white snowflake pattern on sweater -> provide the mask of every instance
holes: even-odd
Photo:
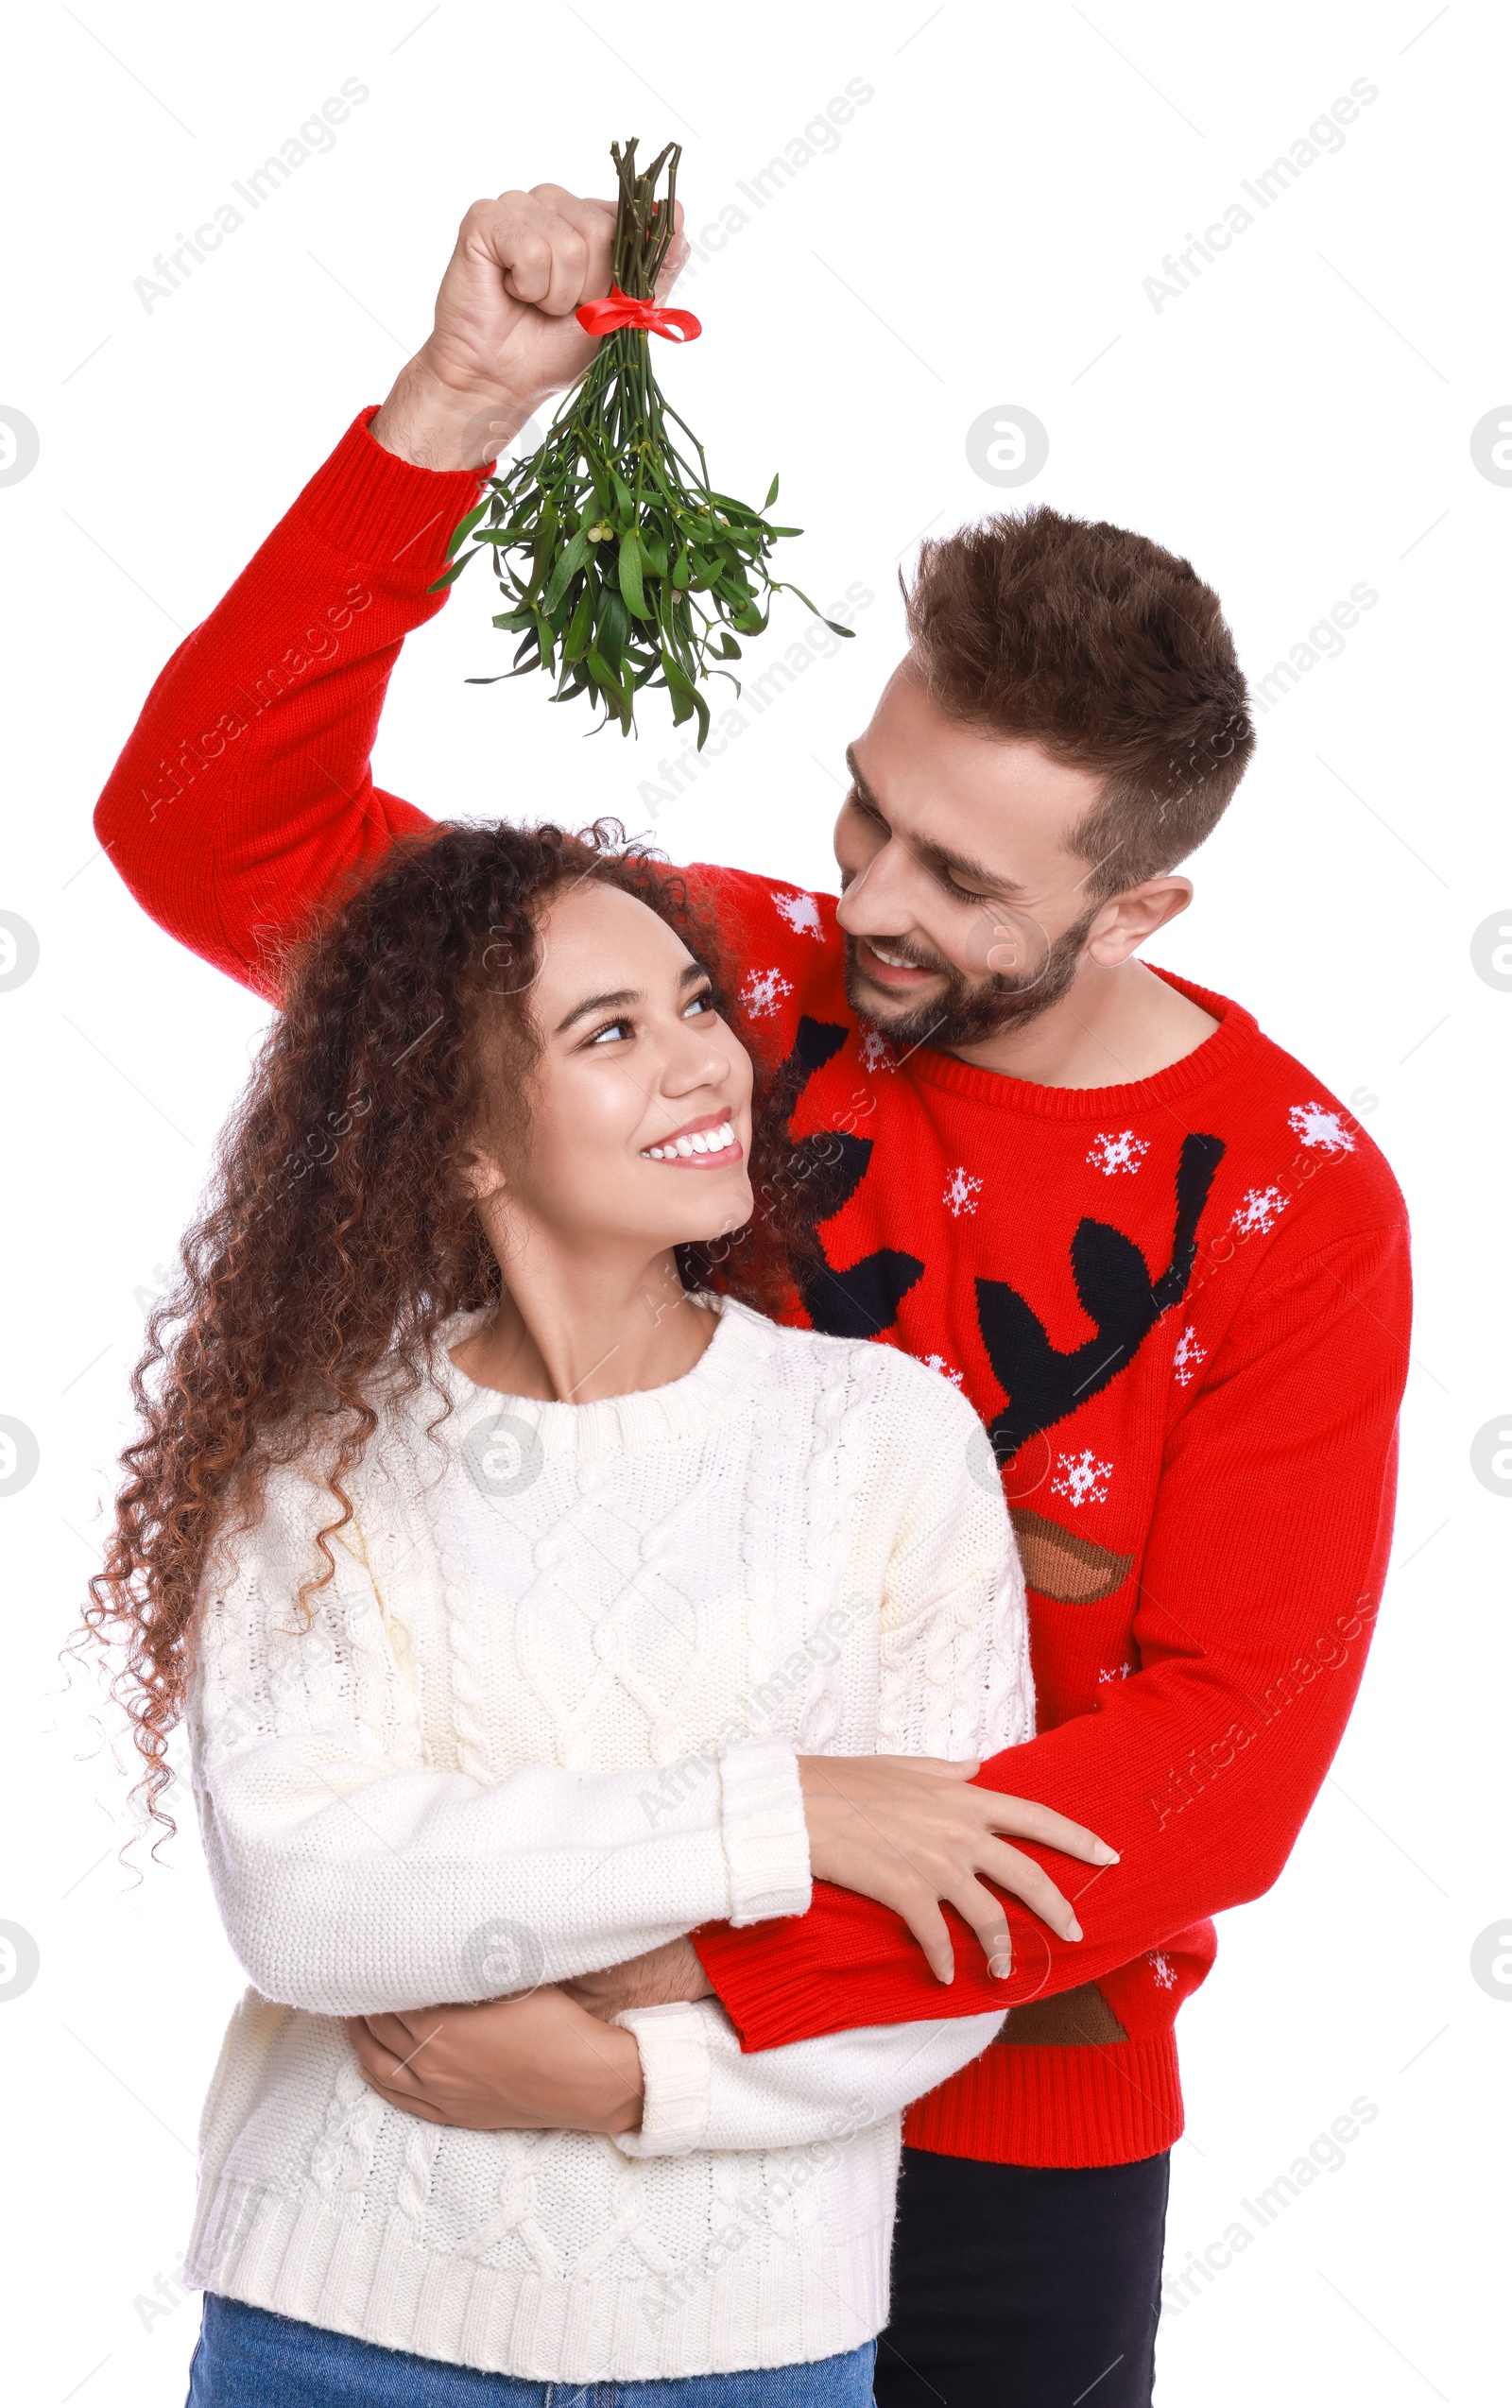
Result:
[[[1164,1990],[1176,1987],[1177,1975],[1167,1957],[1161,1952],[1157,1952],[1149,1954],[1148,1958],[1157,1985]]]
[[[1198,1367],[1206,1358],[1208,1350],[1198,1343],[1194,1325],[1188,1325],[1182,1332],[1174,1352],[1173,1367],[1177,1382],[1183,1386],[1190,1385]]]
[[[881,1033],[869,1024],[862,1023],[859,1051],[862,1067],[868,1073],[880,1072],[892,1073],[896,1068],[896,1061]]]
[[[1284,1191],[1273,1185],[1263,1188],[1251,1188],[1246,1194],[1234,1213],[1232,1226],[1238,1235],[1267,1234],[1290,1200]]]
[[[1099,1460],[1091,1449],[1085,1449],[1078,1454],[1057,1453],[1057,1475],[1051,1483],[1052,1492],[1068,1498],[1076,1509],[1086,1501],[1104,1502],[1107,1496],[1107,1481],[1112,1476],[1113,1464]]]
[[[1087,1163],[1110,1177],[1119,1172],[1136,1173],[1149,1149],[1149,1142],[1139,1138],[1130,1128],[1118,1132],[1099,1132],[1086,1157]]]
[[[792,982],[785,978],[776,966],[764,970],[749,970],[740,990],[740,1001],[748,1016],[753,1019],[775,1016],[782,997],[793,992]]]
[[[777,910],[795,934],[806,934],[822,942],[823,932],[816,899],[808,892],[789,893],[771,890],[771,900]]]
[[[972,1175],[961,1164],[951,1170],[942,1200],[954,1218],[965,1213],[975,1213],[984,1180]]]
[[[926,1367],[947,1379],[958,1391],[964,1386],[964,1375],[960,1370],[951,1366],[943,1356],[937,1353],[932,1353],[922,1358]]]
[[[1345,1127],[1338,1112],[1314,1100],[1292,1108],[1288,1114],[1289,1125],[1305,1147],[1326,1149],[1329,1153],[1352,1152],[1355,1148],[1355,1138]]]

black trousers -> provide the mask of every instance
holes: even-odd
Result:
[[[1151,2403],[1170,2153],[1112,2168],[1040,2169],[994,2164],[904,2149],[894,2245],[892,2319],[879,2341],[875,2386],[877,2408],[1136,2408]]]

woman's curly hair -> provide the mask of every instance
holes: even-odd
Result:
[[[632,894],[675,928],[711,974],[720,1007],[752,1053],[756,1073],[750,1173],[758,1205],[751,1224],[733,1237],[677,1247],[684,1288],[719,1288],[768,1312],[781,1310],[814,1240],[805,1193],[806,1154],[785,1136],[789,1098],[744,1028],[713,919],[659,856],[627,846],[618,823],[602,820],[576,835],[558,827],[445,823],[401,840],[284,955],[283,1006],[221,1139],[204,1206],[183,1239],[180,1274],[153,1308],[131,1386],[141,1426],[120,1457],[125,1471],[103,1570],[91,1580],[83,1631],[107,1648],[145,1770],[140,1788],[162,1836],[175,1828],[160,1798],[173,1778],[165,1751],[192,1674],[195,1608],[212,1543],[222,1526],[254,1522],[269,1470],[318,1446],[339,1513],[319,1535],[325,1569],[301,1595],[332,1577],[331,1537],[352,1518],[344,1482],[378,1424],[370,1391],[381,1369],[387,1394],[417,1392],[440,1324],[499,1295],[500,1269],[460,1177],[471,1136],[497,1114],[501,1080],[523,1124],[524,1089],[540,1042],[528,1011],[541,914],[558,894],[589,877]]]

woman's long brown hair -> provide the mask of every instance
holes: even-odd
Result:
[[[180,1275],[154,1307],[131,1385],[141,1427],[121,1456],[124,1473],[103,1570],[91,1580],[85,1631],[107,1649],[145,1769],[140,1787],[161,1837],[175,1827],[160,1800],[172,1777],[165,1751],[192,1673],[195,1608],[211,1545],[222,1525],[255,1521],[268,1471],[318,1447],[339,1509],[318,1538],[325,1569],[301,1595],[332,1576],[331,1537],[352,1518],[345,1481],[378,1423],[369,1392],[382,1367],[387,1394],[416,1393],[440,1324],[498,1296],[500,1270],[459,1176],[470,1138],[505,1105],[523,1134],[525,1083],[539,1046],[528,1009],[541,916],[553,898],[587,877],[630,891],[676,929],[711,973],[721,1008],[748,1045],[713,921],[659,857],[629,849],[613,821],[583,831],[448,823],[404,840],[284,957],[284,1006],[220,1142],[205,1204],[182,1241]],[[751,1227],[730,1239],[677,1248],[684,1287],[717,1287],[768,1311],[782,1308],[793,1261],[813,1245],[803,1189],[807,1157],[785,1137],[786,1101],[751,1044],[757,1074],[750,1170],[759,1204]]]

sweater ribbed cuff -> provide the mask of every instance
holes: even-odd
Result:
[[[796,1751],[788,1742],[752,1741],[726,1751],[719,1760],[722,1793],[722,1833],[730,1883],[730,1922],[738,1926],[775,1917],[806,1914],[812,1898],[808,1838]]]
[[[341,550],[352,562],[393,570],[407,582],[412,574],[422,592],[439,573],[452,531],[483,490],[484,478],[472,471],[431,471],[403,460],[375,442],[368,429],[380,405],[366,405],[300,496],[297,507],[323,540]]]
[[[613,2020],[633,2033],[640,2052],[644,2086],[644,2102],[640,2131],[613,2137],[622,2153],[634,2158],[671,2157],[689,2154],[698,2143],[709,2120],[710,2083],[707,2010],[688,2002],[624,2011]]]

